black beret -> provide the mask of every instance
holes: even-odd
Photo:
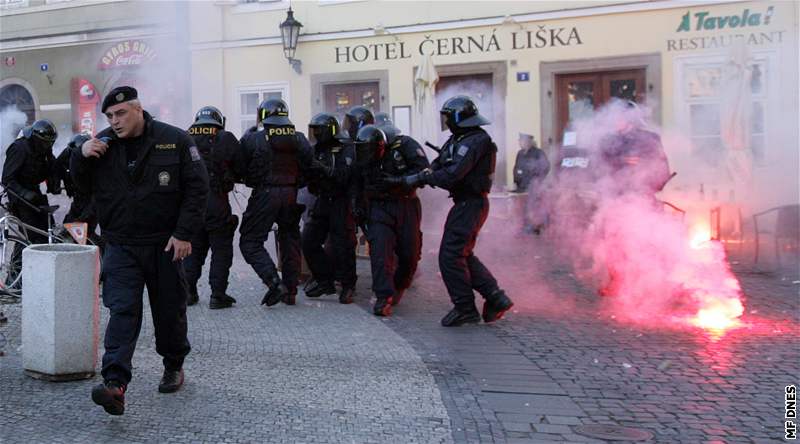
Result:
[[[102,103],[101,112],[105,113],[106,109],[111,106],[133,100],[138,98],[138,93],[135,88],[128,86],[121,86],[113,89],[106,95]]]

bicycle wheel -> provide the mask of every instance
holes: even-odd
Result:
[[[21,294],[22,286],[22,250],[31,243],[27,240],[14,236],[8,236],[0,246],[0,301],[5,302],[17,302]]]

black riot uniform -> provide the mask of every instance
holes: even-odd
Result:
[[[391,307],[399,302],[414,277],[421,252],[422,234],[420,230],[421,216],[421,205],[415,189],[401,184],[389,186],[383,181],[384,177],[400,177],[418,173],[429,167],[429,163],[420,145],[413,138],[397,134],[392,144],[387,144],[383,128],[394,127],[389,120],[379,127],[369,125],[359,130],[356,141],[356,158],[362,184],[361,193],[366,209],[372,278],[373,282],[372,289],[377,298],[372,312],[379,316],[391,315]]]
[[[305,207],[297,203],[298,188],[301,184],[303,168],[309,161],[311,149],[305,136],[297,131],[289,119],[286,104],[280,100],[268,100],[261,105],[262,112],[259,117],[265,128],[245,135],[242,139],[242,158],[246,169],[243,173],[245,183],[252,191],[240,227],[240,249],[247,263],[251,265],[264,283],[269,288],[261,303],[271,306],[281,301],[294,306],[301,263],[299,222]],[[280,278],[274,262],[264,247],[270,231],[276,222],[278,226],[278,244],[281,257],[282,273]]]
[[[335,117],[325,112],[314,117],[309,125],[309,132],[314,143],[312,160],[308,177],[308,191],[317,198],[310,212],[310,219],[303,229],[302,240],[303,253],[309,266],[314,282],[304,291],[309,298],[335,293],[334,280],[338,280],[342,286],[339,302],[345,304],[352,303],[357,276],[355,252],[356,244],[355,219],[352,213],[356,196],[356,184],[352,177],[352,171],[355,158],[355,149],[350,140],[341,137],[339,125]],[[330,237],[331,251],[326,251],[324,245]]]
[[[211,259],[209,275],[209,282],[211,290],[210,309],[220,309],[229,307],[236,302],[234,298],[226,294],[229,272],[233,259],[233,240],[238,218],[233,214],[229,200],[229,194],[233,189],[241,151],[239,142],[232,133],[224,130],[225,119],[220,111],[214,107],[208,106],[200,109],[197,113],[194,124],[187,130],[193,138],[205,164],[209,179],[209,190],[204,227],[192,238],[192,253],[184,262],[189,289],[189,306],[198,301],[197,285],[207,253],[211,249]]]
[[[156,341],[156,350],[163,358],[166,374],[179,372],[191,346],[187,338],[186,291],[182,261],[173,261],[173,251],[164,251],[170,237],[189,242],[203,224],[208,190],[208,175],[192,138],[183,130],[155,120],[144,111],[145,129],[140,137],[117,138],[110,127],[97,134],[97,139],[108,138],[108,150],[100,158],[85,158],[78,149],[71,156],[71,175],[78,188],[93,195],[98,222],[106,244],[103,260],[103,303],[111,312],[105,336],[105,352],[102,362],[102,374],[106,382],[115,381],[124,388],[132,378],[131,362],[142,323],[142,292],[146,285],[150,302]],[[104,102],[103,112],[109,101],[113,104],[136,98],[136,90],[129,87],[119,87],[111,91]]]
[[[439,267],[450,297],[455,308],[442,319],[442,326],[452,326],[478,322],[481,318],[475,306],[473,290],[477,290],[486,300],[483,309],[484,322],[492,322],[500,318],[513,304],[501,289],[493,275],[473,253],[478,234],[488,215],[489,203],[487,196],[491,188],[497,149],[490,136],[480,127],[489,123],[479,112],[473,101],[465,96],[457,96],[447,100],[440,111],[443,129],[448,127],[452,134],[432,164],[431,169],[402,179],[406,185],[428,184],[448,190],[455,203],[448,214],[439,251]]]
[[[68,144],[56,158],[55,162],[56,178],[62,183],[68,197],[72,199],[69,211],[64,215],[63,224],[74,222],[87,222],[88,237],[94,244],[102,247],[102,239],[96,234],[97,220],[92,201],[92,196],[76,187],[70,174],[70,160],[73,152],[80,151],[83,143],[92,137],[85,134],[76,134]]]
[[[7,149],[2,175],[3,186],[9,191],[8,196],[11,212],[23,222],[46,231],[48,227],[48,212],[34,208],[48,205],[48,198],[40,191],[40,183],[47,182],[47,191],[53,193],[58,192],[59,185],[55,167],[55,159],[52,153],[52,148],[57,136],[56,128],[49,120],[39,120],[23,130],[23,136],[15,140]],[[48,238],[30,231],[29,236],[32,243],[46,243]]]

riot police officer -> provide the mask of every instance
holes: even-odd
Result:
[[[57,137],[56,127],[47,119],[35,121],[32,125],[23,129],[23,135],[12,143],[7,149],[2,175],[2,183],[8,192],[11,213],[23,222],[45,231],[48,229],[48,218],[53,217],[41,207],[48,205],[48,198],[41,192],[40,184],[46,181],[48,192],[57,194],[59,185],[55,175],[55,161],[52,150]],[[47,243],[47,237],[29,231],[30,243]],[[21,246],[16,243],[12,258],[21,262]]]
[[[288,107],[281,99],[271,99],[262,102],[258,118],[263,125],[262,129],[244,136],[242,140],[242,151],[244,183],[252,190],[240,227],[240,249],[247,263],[251,265],[268,289],[261,303],[271,307],[281,301],[289,305],[295,304],[301,262],[299,222],[305,207],[297,204],[297,193],[301,180],[302,170],[309,160],[311,148],[305,136],[297,131],[288,117]],[[264,246],[274,222],[278,225],[278,241],[282,266],[282,278],[278,273],[274,262]]]
[[[411,283],[420,257],[422,234],[420,230],[421,216],[421,204],[414,187],[406,187],[401,184],[390,186],[384,184],[384,177],[402,177],[409,174],[416,174],[429,167],[429,163],[420,145],[408,136],[396,136],[393,144],[387,144],[387,138],[382,129],[391,126],[391,121],[384,121],[382,127],[368,125],[359,130],[355,143],[357,164],[363,185],[362,193],[366,208],[371,267],[373,283],[372,288],[377,299],[372,312],[378,316],[389,316],[393,305],[397,305]]]
[[[343,127],[348,133],[351,140],[355,139],[359,130],[367,125],[375,124],[375,118],[372,112],[367,107],[361,106],[355,106],[348,110],[342,123]]]
[[[228,194],[232,191],[236,177],[235,168],[239,164],[240,144],[233,134],[225,130],[225,118],[219,110],[212,106],[205,106],[198,111],[193,124],[188,131],[193,138],[202,157],[209,175],[209,192],[206,211],[205,224],[192,240],[192,253],[184,262],[189,290],[188,306],[198,303],[197,283],[209,249],[211,250],[211,261],[209,275],[209,283],[211,290],[209,308],[214,309],[229,308],[237,300],[226,294],[229,272],[233,258],[233,237],[239,220],[232,212]]]
[[[441,321],[442,326],[457,326],[467,323],[478,323],[482,316],[484,322],[492,322],[501,318],[514,304],[499,287],[495,278],[473,253],[478,234],[487,217],[489,210],[488,194],[491,188],[495,165],[497,147],[481,126],[489,124],[488,120],[480,114],[474,102],[468,96],[456,96],[446,101],[440,111],[442,130],[449,129],[452,133],[429,169],[402,178],[389,178],[386,183],[393,184],[402,183],[409,187],[428,184],[448,190],[454,202],[446,221],[439,251],[439,265],[442,276],[454,307]],[[476,309],[473,290],[477,290],[485,299],[481,316]]]
[[[110,91],[103,101],[101,109],[111,125],[71,154],[70,172],[78,188],[94,197],[95,211],[106,243],[103,260],[103,303],[111,311],[105,336],[105,351],[102,361],[103,382],[92,389],[92,400],[114,416],[123,414],[126,388],[132,377],[132,359],[142,322],[143,288],[147,286],[156,340],[156,351],[163,357],[164,373],[158,387],[159,392],[170,393],[179,390],[184,381],[183,362],[190,349],[187,332],[185,277],[182,262],[191,252],[191,238],[203,224],[208,190],[207,172],[192,138],[183,130],[155,120],[141,106],[136,89],[122,85]]]
[[[66,193],[72,200],[69,210],[62,220],[64,224],[77,221],[87,223],[88,236],[95,245],[102,246],[101,238],[95,234],[97,221],[92,202],[92,196],[88,194],[84,191],[76,187],[71,177],[69,169],[70,159],[73,152],[81,150],[83,143],[91,139],[91,136],[84,134],[78,134],[73,136],[69,143],[56,158],[55,162],[56,176],[61,182]]]
[[[355,220],[352,212],[356,195],[355,182],[352,178],[352,170],[355,157],[354,147],[350,141],[342,137],[338,121],[333,115],[325,113],[315,115],[309,124],[309,131],[313,144],[313,152],[308,179],[308,191],[317,198],[310,212],[310,219],[303,229],[302,238],[303,253],[309,266],[314,281],[306,290],[306,297],[317,297],[335,293],[334,280],[338,280],[342,287],[338,301],[343,304],[352,304],[357,276],[355,252],[356,245]],[[328,236],[332,247],[330,253],[323,247]]]

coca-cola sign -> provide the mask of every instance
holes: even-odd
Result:
[[[98,64],[98,69],[104,70],[142,65],[154,59],[156,55],[154,48],[149,44],[139,40],[126,40],[115,44],[106,51],[101,58]]]

